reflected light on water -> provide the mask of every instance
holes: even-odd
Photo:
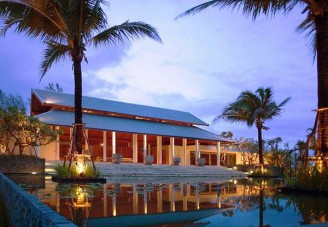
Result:
[[[76,223],[87,223],[92,226],[102,226],[100,222],[108,226],[118,226],[114,224],[118,222],[130,226],[138,225],[138,220],[149,221],[148,215],[156,215],[152,222],[147,224],[156,226],[167,224],[173,224],[178,218],[189,225],[196,222],[209,222],[208,227],[219,225],[230,226],[226,223],[236,224],[241,221],[246,226],[258,226],[260,222],[259,217],[264,218],[264,223],[273,226],[282,225],[276,222],[288,220],[290,225],[318,223],[327,221],[328,211],[328,198],[323,198],[304,196],[290,196],[277,193],[277,187],[284,184],[279,180],[266,180],[232,179],[234,180],[211,182],[194,182],[182,183],[178,182],[168,183],[116,183],[81,185],[60,184],[47,181],[45,189],[39,189],[36,194],[40,200],[62,215]]]

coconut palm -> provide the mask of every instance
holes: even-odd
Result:
[[[214,122],[221,120],[232,122],[239,122],[246,123],[248,127],[252,127],[255,123],[258,133],[258,143],[259,162],[263,167],[263,151],[262,130],[268,130],[269,128],[264,125],[266,121],[273,119],[275,117],[280,115],[282,111],[282,107],[291,99],[287,97],[284,101],[279,104],[273,101],[273,93],[271,88],[258,88],[255,93],[248,91],[244,91],[238,96],[237,100],[229,104],[224,108],[223,112],[214,119]]]
[[[317,111],[318,119],[317,133],[318,137],[318,155],[328,155],[328,63],[328,0],[211,0],[194,7],[179,15],[179,17],[196,14],[210,7],[216,7],[223,8],[230,7],[234,9],[241,9],[245,16],[250,16],[254,19],[261,15],[272,16],[280,12],[288,13],[294,8],[298,6],[305,7],[302,13],[306,13],[306,16],[303,22],[298,26],[298,30],[303,31],[308,31],[308,35],[312,40],[315,55],[316,53],[317,63],[317,74],[318,86],[317,90],[318,96],[318,107]]]
[[[127,40],[132,40],[143,37],[148,37],[156,41],[161,42],[160,36],[155,28],[148,24],[143,22],[131,22],[127,21],[119,25],[109,27],[107,21],[106,15],[102,7],[109,3],[105,0],[6,0],[0,0],[0,17],[4,23],[1,33],[5,34],[7,30],[13,27],[17,33],[22,33],[31,38],[40,38],[47,46],[44,52],[42,61],[40,66],[41,80],[53,64],[66,57],[70,57],[73,63],[75,91],[75,123],[76,127],[75,142],[75,148],[78,153],[82,153],[83,130],[82,119],[82,76],[81,63],[83,60],[87,61],[85,54],[86,48],[91,46],[95,47],[108,46],[121,42],[123,43]]]

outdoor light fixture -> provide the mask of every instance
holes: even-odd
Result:
[[[88,192],[82,187],[80,186],[76,188],[75,193],[75,201],[73,202],[73,206],[77,208],[90,207],[91,205],[91,204],[88,200],[89,194],[88,196]]]
[[[86,165],[84,159],[84,157],[82,156],[77,156],[76,159],[76,164],[75,162],[77,172],[79,175],[84,174],[86,169]]]
[[[0,145],[0,151],[4,154],[6,150],[6,146],[1,144]]]

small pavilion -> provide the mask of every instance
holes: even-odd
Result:
[[[223,160],[228,159],[235,163],[240,163],[241,155],[235,152],[223,153],[222,148],[226,145],[233,142],[201,128],[209,125],[190,113],[181,111],[109,100],[83,96],[82,100],[83,114],[83,120],[89,143],[85,143],[84,148],[92,151],[96,161],[111,162],[113,154],[122,154],[123,158],[123,162],[143,163],[145,155],[153,155],[155,164],[172,164],[172,157],[181,157],[181,165],[195,165],[196,159],[201,157],[206,160],[206,165],[224,165]],[[70,147],[70,143],[72,132],[72,125],[74,121],[74,95],[37,89],[32,89],[31,96],[31,115],[52,126],[56,129],[61,129],[63,133],[56,142],[39,148],[37,152],[39,156],[48,160],[63,160],[67,154]]]

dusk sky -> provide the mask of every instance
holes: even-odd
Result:
[[[254,91],[259,87],[272,87],[275,95],[274,99],[279,103],[288,97],[292,97],[281,116],[267,123],[270,130],[263,133],[263,139],[269,139],[279,136],[292,147],[297,140],[305,140],[308,128],[313,126],[317,101],[316,82],[316,64],[313,60],[310,44],[304,33],[297,32],[296,28],[306,15],[301,14],[302,8],[296,8],[287,15],[277,15],[272,18],[261,17],[254,21],[250,18],[245,18],[241,12],[228,9],[211,8],[199,14],[174,20],[176,16],[188,9],[206,0],[188,0],[183,1],[171,0],[110,0],[110,7],[104,8],[107,13],[110,26],[123,23],[127,20],[147,22],[157,28],[163,41],[162,45],[148,39],[142,39],[121,45],[98,49],[88,48],[86,54],[89,63],[83,63],[83,95],[139,104],[148,105],[190,112],[211,125],[205,129],[219,134],[223,131],[232,131],[235,137],[257,138],[256,127],[249,128],[245,125],[221,122],[212,126],[212,121],[228,103],[233,102],[243,89]],[[31,88],[44,88],[50,82],[59,83],[65,92],[73,94],[74,89],[72,64],[69,58],[55,65],[40,82],[39,66],[45,46],[38,40],[32,40],[22,35],[14,34],[12,30],[1,40],[0,61],[2,79],[0,87],[6,94],[20,94],[27,100],[30,96]]]

